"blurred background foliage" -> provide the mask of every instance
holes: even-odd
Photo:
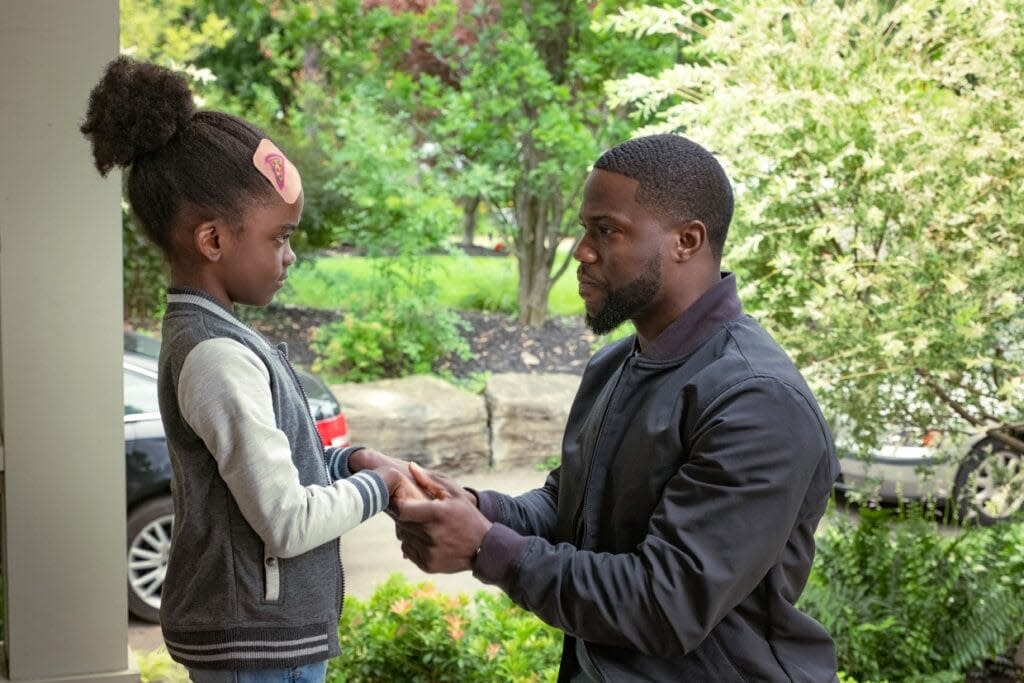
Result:
[[[1024,125],[1024,2],[967,0],[884,2],[788,2],[761,0],[733,4],[697,3],[685,9],[635,7],[605,21],[617,32],[638,36],[661,32],[701,35],[689,48],[693,60],[656,73],[637,73],[606,84],[612,102],[657,120],[641,130],[679,130],[709,144],[721,157],[737,188],[737,210],[725,262],[738,274],[743,301],[791,353],[832,417],[849,442],[869,447],[894,424],[953,434],[1021,420],[1024,409],[1024,201]]]
[[[261,124],[286,149],[303,171],[308,202],[295,246],[304,260],[330,253],[369,259],[373,276],[360,288],[346,288],[345,312],[369,320],[402,320],[408,334],[423,339],[434,333],[458,351],[459,321],[431,262],[464,247],[502,248],[515,258],[514,293],[505,273],[464,305],[509,310],[524,325],[540,325],[548,315],[554,284],[569,267],[582,181],[600,151],[632,135],[657,130],[683,131],[717,152],[737,186],[737,212],[723,266],[738,273],[744,303],[792,353],[847,441],[867,449],[893,424],[958,433],[1021,420],[1024,408],[1022,148],[1024,109],[1024,9],[1020,0],[800,2],[700,2],[449,0],[123,0],[122,49],[189,74],[201,105],[226,109]],[[161,310],[162,266],[125,213],[126,317],[151,320]],[[391,364],[399,374],[430,366],[424,359]],[[323,338],[323,349],[353,344]]]
[[[303,173],[307,207],[294,243],[301,259],[280,299],[291,305],[340,310],[343,316],[317,333],[318,369],[354,380],[427,371],[442,354],[468,353],[458,310],[500,311],[537,326],[549,315],[580,315],[570,258],[583,179],[599,152],[633,135],[668,130],[687,134],[717,153],[736,186],[737,210],[722,267],[737,274],[745,307],[768,327],[804,371],[845,445],[867,453],[892,426],[963,434],[1024,419],[1024,25],[1024,0],[911,0],[644,2],[637,0],[122,0],[122,50],[189,74],[199,104],[253,119],[280,143]],[[895,521],[869,515],[862,522],[828,527],[802,606],[836,634],[843,681],[957,681],[1019,640],[1024,609],[1020,524],[948,534],[907,514]],[[354,641],[349,681],[393,663],[395,648],[416,653],[432,680],[457,680],[474,666],[529,680],[552,677],[548,664],[556,639],[531,619],[514,625],[524,647],[507,645],[514,611],[482,601],[473,608],[503,626],[494,636],[467,620],[464,640],[437,625],[463,629],[462,605],[435,604],[406,586],[388,584],[374,601],[345,611],[358,627],[382,637]],[[154,322],[161,314],[165,271],[124,208],[125,320]],[[394,640],[398,621],[430,616],[429,649],[412,647],[420,629]]]

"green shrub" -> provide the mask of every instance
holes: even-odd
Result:
[[[488,287],[470,291],[459,297],[458,308],[462,310],[473,310],[489,312],[515,314],[517,310],[517,299],[515,290],[507,287]],[[513,280],[512,287],[516,286]]]
[[[547,456],[536,464],[534,468],[539,471],[547,473],[548,472],[559,467],[561,463],[561,453],[555,453]]]
[[[398,681],[405,683],[461,683],[502,681],[517,682],[556,681],[562,637],[560,633],[514,605],[507,597],[481,591],[470,597],[463,595],[455,597],[437,592],[430,583],[411,585],[397,573],[380,586],[369,600],[347,599],[339,631],[343,654],[330,662],[326,680],[339,683],[366,683]]]
[[[470,357],[469,346],[461,334],[464,323],[454,312],[413,299],[394,302],[390,307],[375,308],[362,312],[347,313],[341,320],[321,327],[314,336],[311,344],[317,356],[312,369],[352,382],[368,381],[384,377],[398,377],[429,372],[436,361],[453,352],[465,360]]]
[[[140,676],[141,683],[188,683],[189,677],[186,668],[172,660],[165,647],[161,646],[151,651],[134,653]]]
[[[818,556],[800,606],[829,629],[836,643],[840,670],[857,680],[938,681],[962,680],[968,670],[1001,653],[1024,634],[1024,525],[1016,524],[990,528],[967,528],[949,536],[923,516],[862,509],[858,524],[840,518],[820,536]]]
[[[122,202],[123,291],[124,319],[144,325],[157,323],[161,319],[165,302],[164,294],[168,283],[168,272],[159,249],[150,242],[136,222],[129,213],[127,204]]]

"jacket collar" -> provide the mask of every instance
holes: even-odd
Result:
[[[273,346],[264,336],[244,323],[230,310],[226,308],[211,295],[199,289],[186,287],[173,287],[167,289],[167,300],[168,308],[182,304],[187,304],[199,307],[215,315],[224,321],[258,338],[262,343]]]
[[[722,273],[721,279],[709,289],[656,337],[644,350],[638,350],[641,358],[654,361],[665,361],[686,356],[693,352],[719,329],[743,314],[742,306],[737,293],[735,276],[731,273]]]

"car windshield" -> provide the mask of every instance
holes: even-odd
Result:
[[[308,399],[332,403],[336,402],[334,397],[323,383],[311,375],[301,370],[296,369],[295,373]]]
[[[134,415],[159,412],[159,406],[156,382],[150,377],[139,374],[129,370],[124,371],[124,415]]]
[[[131,331],[124,331],[124,350],[130,352],[136,353],[156,359],[159,355],[161,343],[159,339],[143,334]]]

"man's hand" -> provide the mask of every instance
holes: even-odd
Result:
[[[388,509],[389,515],[395,510],[397,504],[404,500],[424,500],[428,498],[427,494],[421,489],[413,477],[409,468],[413,463],[393,458],[371,448],[361,448],[349,457],[349,468],[353,473],[371,468],[383,477],[391,499]],[[403,481],[389,480],[388,476],[398,475]]]
[[[474,507],[478,506],[476,497],[471,493],[443,474],[438,472],[425,470],[415,463],[409,462],[407,470],[414,483],[431,498],[437,500],[443,500],[451,498],[460,498],[466,500]]]
[[[410,559],[421,569],[428,572],[452,573],[469,569],[484,537],[493,524],[477,510],[475,497],[442,475],[433,472],[427,473],[412,463],[409,469],[416,482],[433,500],[398,500],[395,506],[397,512],[396,533],[402,544],[403,555]]]
[[[373,468],[374,472],[381,476],[389,492],[390,501],[389,506],[389,511],[395,509],[400,504],[406,501],[428,501],[428,496],[412,479],[408,472],[388,465]]]

